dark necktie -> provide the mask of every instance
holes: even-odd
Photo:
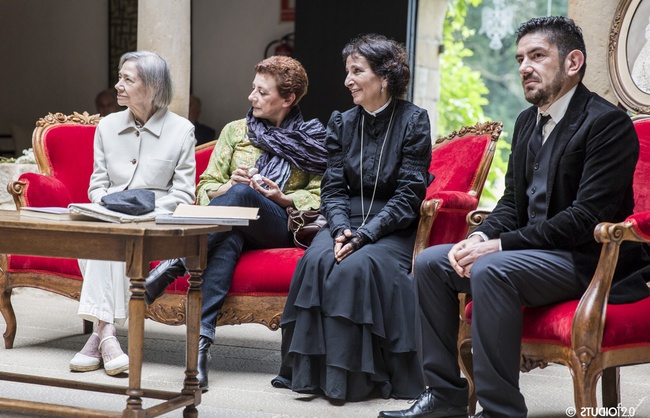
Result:
[[[538,152],[542,145],[543,139],[543,129],[545,124],[551,119],[551,115],[543,115],[540,119],[535,128],[533,137],[531,141],[531,145],[530,148],[533,154],[533,155],[537,155]]]

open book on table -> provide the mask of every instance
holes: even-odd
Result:
[[[258,208],[228,206],[205,206],[180,204],[173,214],[158,214],[155,219],[157,224],[211,224],[241,226],[248,226],[250,220],[256,220],[258,217]]]
[[[108,209],[104,206],[96,203],[71,203],[68,207],[71,213],[84,215],[89,217],[108,222],[117,223],[123,223],[142,222],[153,221],[158,213],[155,211],[141,215],[130,215]]]

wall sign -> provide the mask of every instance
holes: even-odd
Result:
[[[284,22],[295,21],[295,8],[296,0],[281,0],[281,6],[280,21]]]

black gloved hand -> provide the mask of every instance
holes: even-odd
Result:
[[[346,243],[347,244],[349,243],[352,247],[354,251],[356,251],[371,241],[369,237],[361,232],[357,230],[351,235],[353,236],[349,238]]]
[[[334,239],[333,242],[335,249],[337,244],[345,245],[348,239],[345,235],[344,231],[346,230],[342,229],[341,229],[334,235]],[[343,239],[340,238],[342,237]]]

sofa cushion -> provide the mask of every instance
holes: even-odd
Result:
[[[288,294],[290,283],[298,261],[304,253],[303,249],[295,248],[279,248],[248,251],[243,253],[236,267],[231,288],[229,294]]]
[[[79,268],[77,259],[48,257],[30,256],[16,255],[8,254],[8,272],[13,273],[34,273],[58,275],[77,280],[82,280],[81,273]]]
[[[246,251],[240,257],[235,269],[229,295],[243,295],[256,296],[279,295],[284,296],[288,294],[290,282],[297,263],[305,251],[299,248],[275,248],[269,249]],[[179,278],[167,289],[167,293],[186,293],[188,286],[188,274],[184,277]]]
[[[625,304],[607,304],[607,314],[602,343],[603,352],[616,348],[643,346],[650,346],[650,321],[646,321],[650,315],[650,296],[637,302]],[[571,326],[575,311],[578,305],[578,299],[541,307],[529,308],[524,308],[524,319],[522,341],[533,343],[539,342],[544,343],[571,346]],[[466,320],[471,323],[472,303],[466,306]]]

